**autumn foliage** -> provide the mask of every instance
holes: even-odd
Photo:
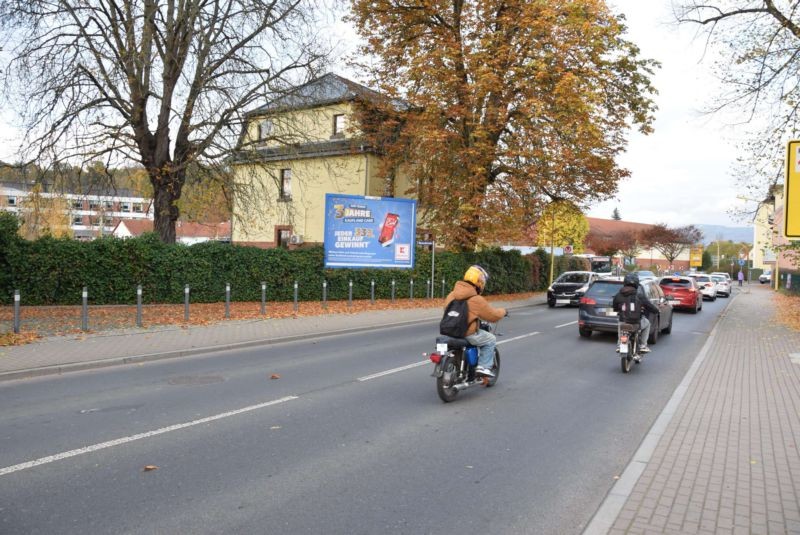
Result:
[[[579,206],[611,196],[626,173],[614,160],[625,147],[627,130],[633,124],[649,132],[654,107],[649,76],[655,63],[638,58],[638,48],[623,38],[624,26],[600,0],[487,0],[403,2],[392,0],[352,0],[352,19],[366,44],[362,53],[379,61],[364,68],[384,93],[396,98],[373,110],[376,116],[393,120],[363,121],[367,135],[386,154],[384,174],[407,173],[422,210],[422,223],[431,227],[444,242],[453,247],[468,250],[483,242],[496,242],[520,237],[536,220],[542,208],[552,200],[568,200]]]

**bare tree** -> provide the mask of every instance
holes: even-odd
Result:
[[[737,169],[740,185],[751,195],[763,197],[772,185],[781,178],[784,147],[780,140],[797,137],[800,106],[800,16],[797,2],[785,0],[675,0],[675,15],[678,23],[696,26],[706,38],[708,55],[715,57],[715,72],[722,83],[723,93],[716,96],[711,111],[728,110],[739,112],[740,122],[752,124],[757,130],[750,140],[742,144],[742,155]]]
[[[692,245],[701,241],[703,237],[702,232],[692,225],[678,228],[670,228],[665,224],[661,223],[652,226],[641,233],[641,240],[643,244],[658,251],[667,259],[669,264],[673,264],[677,257]]]
[[[314,29],[319,11],[311,0],[0,0],[0,36],[11,59],[3,73],[5,90],[9,98],[16,97],[15,108],[23,118],[28,133],[26,158],[40,162],[85,162],[103,159],[109,167],[135,161],[145,168],[153,187],[156,231],[167,244],[175,241],[175,223],[179,215],[178,205],[189,165],[207,169],[206,177],[227,177],[226,159],[235,150],[246,110],[317,74],[325,58]]]

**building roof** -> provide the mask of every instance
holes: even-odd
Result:
[[[649,224],[632,222],[620,220],[595,218],[587,216],[590,232],[600,233],[608,235],[620,232],[640,232],[651,229],[653,225]]]
[[[385,100],[386,96],[365,86],[332,73],[328,73],[305,84],[290,89],[283,95],[258,108],[251,111],[246,115],[257,115],[285,110],[300,109],[351,101],[358,99],[375,100]],[[399,100],[391,101],[398,108],[407,108],[406,104]]]
[[[216,224],[210,224],[178,221],[176,224],[176,238],[181,239],[197,238],[220,239],[230,239],[231,233],[231,222],[228,221]],[[119,226],[124,226],[131,235],[138,236],[154,230],[154,221],[147,219],[130,219],[119,221],[114,229],[115,234]]]

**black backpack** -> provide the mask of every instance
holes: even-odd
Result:
[[[635,293],[627,296],[622,295],[623,301],[620,306],[620,316],[623,321],[627,323],[631,323],[636,324],[641,322],[642,310],[639,310],[640,305],[637,301],[637,294]]]
[[[462,338],[466,336],[467,330],[469,325],[468,318],[468,299],[459,300],[454,298],[446,307],[440,325],[440,334],[456,338]]]

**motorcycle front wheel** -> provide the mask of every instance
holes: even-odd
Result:
[[[458,391],[454,386],[458,376],[458,369],[456,359],[452,357],[447,357],[441,364],[442,374],[436,379],[437,391],[440,398],[443,402],[451,402],[456,398]]]

